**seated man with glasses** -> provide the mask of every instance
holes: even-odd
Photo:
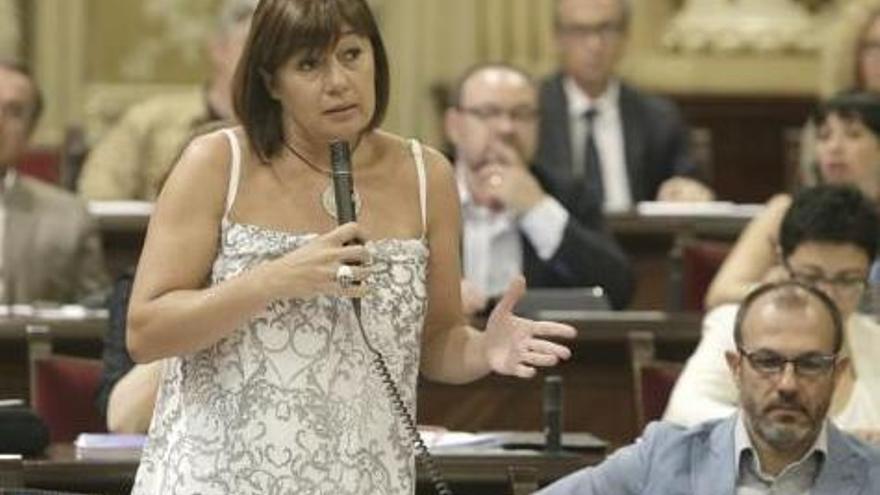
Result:
[[[880,328],[872,315],[855,313],[863,293],[871,261],[876,257],[880,230],[875,206],[857,190],[843,186],[819,186],[799,192],[783,219],[779,236],[779,264],[766,275],[767,280],[791,279],[816,287],[826,293],[837,303],[846,324],[843,353],[851,358],[853,365],[842,375],[840,384],[831,404],[830,415],[837,425],[868,440],[874,441],[880,426]],[[705,316],[701,341],[682,372],[672,394],[664,416],[665,420],[688,426],[707,420],[726,416],[736,409],[738,399],[735,385],[724,363],[724,353],[735,350],[734,333],[734,319],[739,305],[730,304],[716,308]]]
[[[602,212],[594,208],[588,215],[574,216],[558,201],[545,192],[547,181],[530,166],[534,154],[537,128],[537,91],[531,78],[521,70],[504,64],[482,64],[465,72],[453,89],[445,119],[446,133],[454,148],[456,171],[462,208],[463,297],[465,309],[473,313],[486,309],[487,299],[500,295],[516,275],[523,272],[530,287],[578,287],[601,286],[614,308],[621,308],[627,304],[633,291],[633,277],[627,259],[610,235],[602,230]]]
[[[790,279],[758,286],[745,299],[735,315],[734,336],[736,350],[724,353],[728,366],[742,403],[737,412],[723,419],[708,421],[690,429],[667,423],[653,423],[647,427],[640,442],[617,451],[602,464],[568,476],[539,493],[547,495],[638,494],[795,494],[828,495],[837,494],[864,495],[880,493],[880,451],[837,429],[826,417],[833,398],[851,363],[843,352],[843,319],[834,301],[823,291]]]
[[[630,210],[638,201],[653,200],[673,201],[677,200],[698,201],[711,200],[714,195],[710,189],[691,177],[697,172],[694,162],[690,159],[686,127],[676,106],[666,99],[647,94],[622,81],[616,73],[618,64],[624,53],[632,14],[632,0],[556,0],[554,18],[555,39],[559,55],[559,71],[545,80],[540,89],[541,119],[536,166],[555,178],[559,188],[549,191],[576,213],[596,203],[609,212]]]

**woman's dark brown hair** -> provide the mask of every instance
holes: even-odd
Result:
[[[375,70],[375,110],[366,130],[376,129],[383,119],[388,105],[390,77],[386,51],[373,15],[364,0],[262,0],[254,14],[249,35],[236,71],[233,87],[233,100],[235,112],[260,160],[265,162],[282,148],[284,141],[281,104],[270,94],[264,74],[273,76],[278,68],[292,56],[299,53],[324,53],[336,44],[344,27],[350,28],[354,33],[368,38],[372,46]]]

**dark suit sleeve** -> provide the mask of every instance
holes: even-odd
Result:
[[[570,215],[564,232],[562,241],[553,256],[545,262],[539,262],[544,270],[535,270],[532,279],[528,281],[536,286],[554,287],[577,287],[600,286],[604,289],[613,307],[619,309],[626,307],[632,296],[635,284],[631,266],[626,256],[611,235],[605,231],[603,215],[597,203],[581,202],[573,205],[564,198],[557,198]],[[533,167],[534,176],[546,191],[560,190],[550,184],[544,172]],[[527,245],[527,256],[537,260],[537,255],[531,245]]]
[[[96,405],[102,416],[106,418],[110,393],[117,382],[135,366],[127,350],[126,343],[126,323],[129,299],[133,278],[131,274],[123,274],[115,283],[108,301],[109,316],[108,327],[104,337],[103,359],[103,368],[96,400]]]
[[[630,301],[634,288],[634,278],[628,259],[613,239],[605,233],[587,228],[576,218],[570,215],[560,246],[548,262],[550,269],[569,287],[599,286],[604,289],[614,309],[624,308]]]
[[[697,178],[697,169],[690,152],[689,132],[677,107],[671,101],[664,101],[666,120],[667,139],[665,145],[665,162],[669,168],[669,176],[687,176]]]
[[[620,106],[623,122],[627,165],[634,201],[655,200],[661,183],[674,176],[686,176],[696,178],[698,170],[690,152],[689,131],[679,110],[675,103],[665,98],[644,93],[626,84],[621,84]]]

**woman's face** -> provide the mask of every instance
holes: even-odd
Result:
[[[300,138],[309,137],[321,140],[345,139],[352,140],[367,127],[375,111],[374,55],[369,39],[346,29],[335,46],[323,53],[299,53],[294,55],[278,68],[271,83],[271,94],[281,103],[288,140],[292,133]]]
[[[817,150],[821,175],[824,181],[831,184],[839,184],[856,186],[873,199],[878,199],[880,177],[880,144],[875,134],[858,119],[844,118],[835,113],[830,113],[820,125],[818,132]]]
[[[868,26],[861,40],[860,48],[859,67],[863,89],[876,92],[880,92],[880,15],[877,15]]]

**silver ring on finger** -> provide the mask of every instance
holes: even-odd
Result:
[[[346,289],[350,288],[354,286],[355,280],[354,272],[351,266],[343,264],[337,268],[335,276],[337,282],[342,289]]]

